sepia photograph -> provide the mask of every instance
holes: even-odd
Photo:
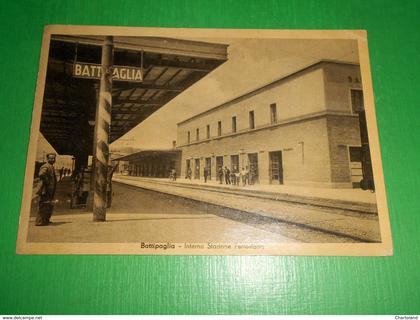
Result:
[[[142,28],[71,26],[46,26],[43,37],[27,160],[17,243],[17,254],[134,254],[157,255],[338,255],[365,256],[392,255],[392,244],[376,121],[366,32],[361,30],[263,30]]]

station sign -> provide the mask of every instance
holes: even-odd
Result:
[[[140,82],[143,82],[143,76],[142,69],[137,67],[127,66],[115,66],[115,65],[111,68],[112,72],[112,79],[115,81]],[[102,68],[100,64],[78,63],[74,63],[73,70],[73,76],[78,78],[95,79],[101,79]]]

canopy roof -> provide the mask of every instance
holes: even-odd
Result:
[[[146,37],[114,37],[114,65],[143,67],[143,83],[114,81],[112,90],[113,102],[111,113],[111,122],[110,143],[119,138],[178,95],[227,60],[227,45],[168,38]],[[92,154],[93,133],[97,100],[99,88],[99,80],[78,78],[73,77],[73,67],[75,62],[100,64],[103,38],[98,36],[68,36],[58,35],[51,38],[46,83],[43,102],[40,131],[59,154],[75,155],[82,153]]]
[[[112,159],[115,161],[132,161],[141,160],[145,158],[155,157],[164,158],[172,158],[178,156],[180,156],[181,152],[181,150],[168,149],[155,149],[153,150],[143,150],[127,155],[118,158]]]

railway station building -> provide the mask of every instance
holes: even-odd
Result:
[[[120,173],[125,175],[145,177],[164,178],[168,178],[172,169],[175,169],[178,174],[180,171],[181,150],[143,150],[117,159],[121,167],[119,169]]]
[[[220,168],[225,166],[232,170],[246,168],[255,175],[254,182],[262,184],[277,184],[333,188],[358,188],[365,180],[373,181],[364,109],[360,69],[359,65],[345,62],[324,60],[309,66],[178,123],[177,139],[179,148],[182,152],[181,167],[181,176],[185,176],[188,166],[192,171],[192,178],[199,179],[203,177],[204,167],[208,168],[212,179],[217,179],[217,173]]]

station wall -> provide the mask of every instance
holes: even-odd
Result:
[[[297,185],[321,187],[348,188],[352,187],[348,146],[361,146],[358,114],[352,111],[351,89],[361,90],[359,66],[332,62],[323,62],[296,73],[286,79],[265,86],[178,124],[178,140],[182,151],[181,168],[181,176],[187,176],[187,165],[189,164],[195,178],[203,178],[204,167],[209,166],[212,179],[217,179],[217,173],[223,157],[223,165],[232,170],[236,161],[235,156],[239,159],[239,169],[252,166],[251,161],[255,162],[258,169],[258,182],[262,184],[276,184]],[[250,111],[254,112],[254,127],[251,126]],[[236,131],[233,127],[232,117],[236,117]],[[218,122],[222,123],[222,132],[218,132]],[[275,115],[273,120],[272,104],[275,104]],[[207,137],[207,126],[210,126],[210,135]]]
[[[324,83],[322,69],[311,69],[306,71],[301,75],[296,75],[291,77],[280,85],[278,84],[273,84],[257,90],[251,94],[242,96],[242,97],[231,102],[217,107],[206,112],[183,123],[178,126],[178,144],[182,146],[188,143],[188,132],[190,132],[190,142],[197,142],[196,131],[199,128],[200,136],[200,140],[207,140],[207,125],[210,125],[210,139],[218,137],[218,122],[221,121],[222,127],[221,135],[224,136],[233,133],[232,128],[232,117],[236,117],[236,132],[241,132],[249,130],[249,112],[254,110],[255,120],[255,128],[263,127],[269,125],[271,121],[270,104],[276,104],[277,118],[279,122],[289,119],[319,112],[325,108]]]

